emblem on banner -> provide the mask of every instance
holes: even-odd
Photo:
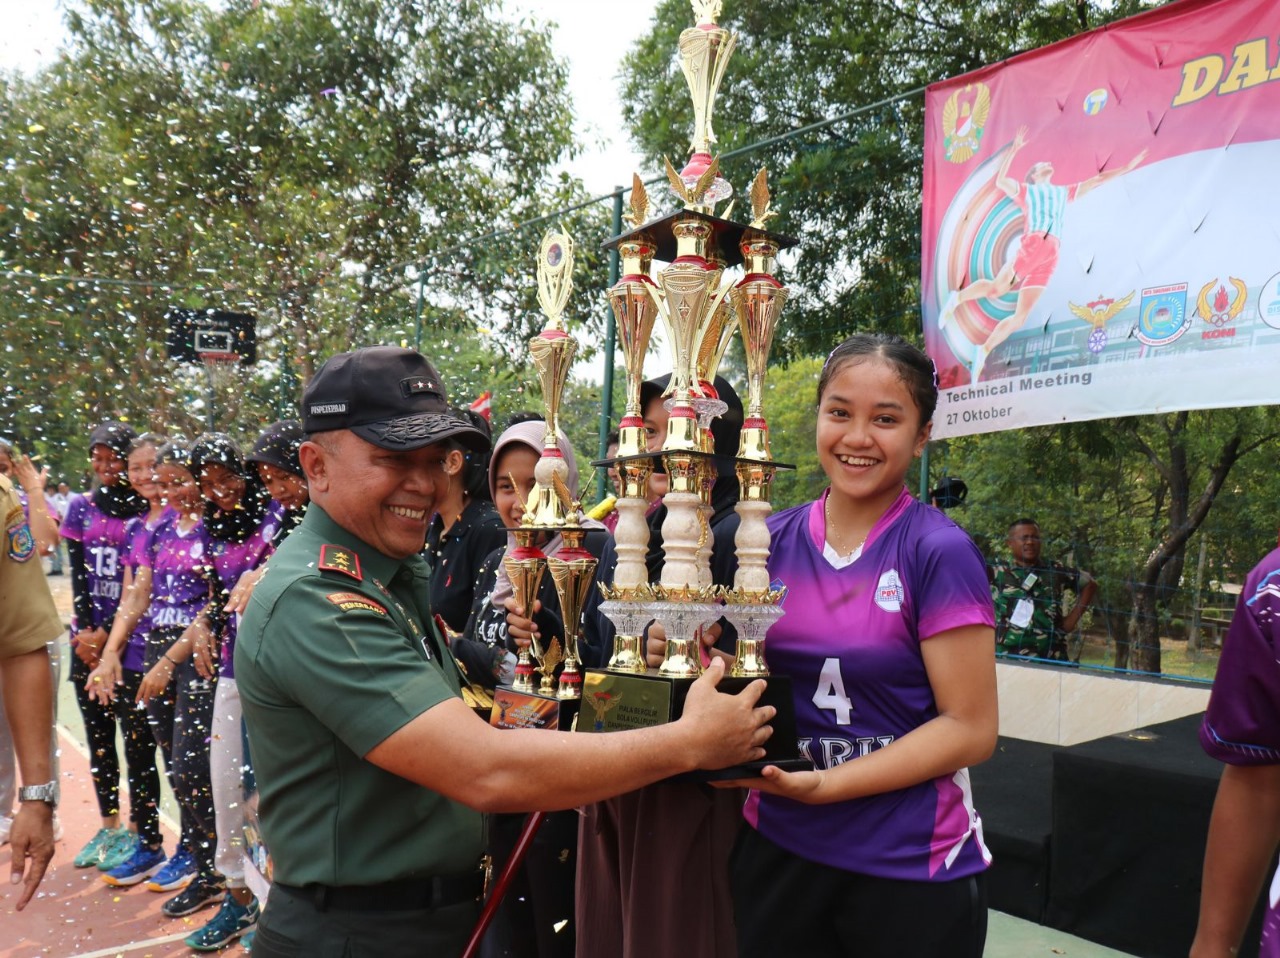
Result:
[[[1072,313],[1094,327],[1088,338],[1088,349],[1095,354],[1103,351],[1108,343],[1108,337],[1105,325],[1128,305],[1136,293],[1132,290],[1129,294],[1118,300],[1117,299],[1100,297],[1082,306],[1068,301],[1068,306]]]
[[[1092,91],[1086,95],[1083,101],[1082,107],[1085,114],[1091,116],[1095,116],[1102,112],[1106,105],[1109,99],[1109,94],[1106,89],[1100,88]]]
[[[1179,338],[1190,327],[1190,318],[1187,314],[1186,304],[1187,284],[1181,283],[1150,288],[1142,290],[1138,324],[1134,335],[1145,345],[1158,347],[1170,344]]]
[[[1225,286],[1216,278],[1202,287],[1196,301],[1196,314],[1206,322],[1216,327],[1221,327],[1237,318],[1247,301],[1247,286],[1243,280],[1229,276],[1229,281],[1236,294],[1232,297]]]
[[[1257,310],[1259,318],[1268,326],[1280,330],[1280,272],[1270,278],[1261,288],[1258,295]]]
[[[942,118],[944,137],[943,143],[945,159],[954,163],[963,163],[973,157],[978,150],[990,110],[991,102],[990,90],[985,84],[978,82],[954,91],[944,104]]]

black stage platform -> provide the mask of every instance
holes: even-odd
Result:
[[[1185,958],[1195,930],[1205,838],[1221,766],[1202,752],[1197,737],[1202,715],[1196,715],[1071,747],[1061,747],[1001,738],[993,759],[971,770],[974,797],[994,859],[990,875],[990,907],[1144,958]],[[1256,957],[1261,913],[1259,902],[1240,958]]]

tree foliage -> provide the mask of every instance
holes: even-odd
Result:
[[[7,330],[5,431],[65,441],[89,419],[118,415],[172,430],[201,428],[199,371],[173,370],[164,357],[164,315],[170,306],[229,308],[259,316],[260,370],[230,378],[218,402],[223,421],[248,429],[288,406],[320,360],[336,350],[380,341],[415,340],[418,315],[446,340],[484,328],[515,342],[537,327],[532,278],[537,231],[485,237],[581,198],[580,185],[548,173],[571,150],[571,110],[564,64],[552,55],[547,28],[505,18],[495,0],[432,3],[420,0],[244,0],[72,0],[66,17],[70,40],[57,62],[32,78],[6,77],[0,85],[0,147],[7,171],[0,188],[1,316]],[[564,224],[580,233],[604,236],[603,212],[585,211]],[[589,240],[578,265],[585,275],[596,265]],[[583,283],[576,309],[589,317],[589,283]]]

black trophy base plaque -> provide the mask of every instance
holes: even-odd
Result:
[[[565,731],[572,731],[581,703],[581,699],[558,699],[554,693],[522,692],[507,686],[499,686],[494,691],[492,708],[489,719],[491,725],[498,728],[540,728]]]
[[[585,733],[610,732],[656,726],[679,719],[693,679],[665,676],[652,669],[644,673],[619,673],[589,668],[585,673],[579,717],[575,731]],[[786,771],[812,770],[813,765],[799,753],[791,681],[787,676],[771,675],[766,678],[766,689],[759,703],[774,706],[777,712],[771,723],[774,731],[765,745],[766,754],[763,760],[714,771],[698,771],[679,776],[680,780],[715,781],[757,777],[765,766],[774,765]],[[722,693],[737,694],[752,682],[753,678],[724,676],[717,687]]]

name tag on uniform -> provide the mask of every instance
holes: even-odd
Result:
[[[1034,610],[1034,603],[1029,598],[1020,598],[1016,604],[1009,620],[1010,625],[1016,628],[1025,628],[1030,624]]]

